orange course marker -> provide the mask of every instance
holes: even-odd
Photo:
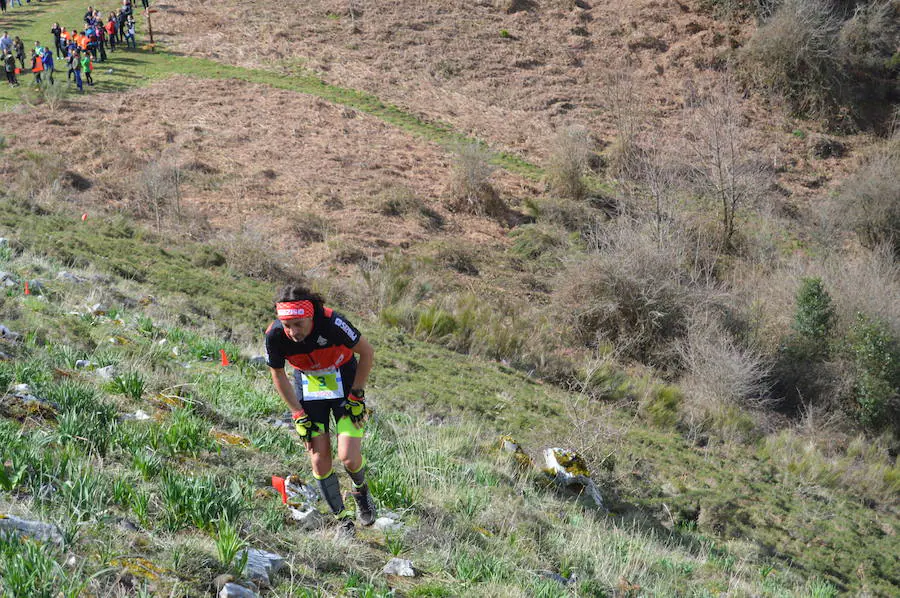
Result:
[[[28,281],[25,281],[24,286],[24,294],[26,295],[30,295],[30,290]]]
[[[272,483],[272,486],[280,493],[282,498],[283,504],[287,504],[288,498],[286,491],[285,484],[285,478],[278,477],[273,475],[271,479]]]
[[[87,213],[83,213],[81,217],[81,219],[83,222],[87,220],[88,216],[88,214]]]
[[[221,361],[221,365],[224,367],[229,366],[230,364],[225,351],[224,349],[220,349]]]

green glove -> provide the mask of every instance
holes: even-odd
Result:
[[[292,417],[296,431],[305,444],[312,441],[312,433],[319,430],[317,424],[310,421],[307,415],[303,412],[293,412]]]
[[[345,406],[349,417],[352,423],[357,424],[364,422],[367,416],[367,409],[365,405],[365,399],[362,397],[357,397],[351,392],[347,398]]]

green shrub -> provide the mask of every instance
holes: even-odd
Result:
[[[28,539],[21,539],[13,535],[2,535],[0,539],[0,585],[4,597],[13,598],[75,598],[81,595],[90,578],[82,574],[80,567],[74,571],[69,572],[56,561],[61,556],[52,544],[44,544]]]
[[[853,389],[859,419],[864,425],[876,429],[891,427],[898,430],[900,409],[898,392],[900,392],[900,351],[897,340],[884,322],[873,320],[860,312],[850,331],[848,337],[848,349],[855,368],[855,381]]]
[[[534,260],[551,251],[565,246],[567,237],[565,231],[553,226],[530,224],[515,228],[509,234],[513,241],[509,251],[516,256],[524,260]]]
[[[164,473],[162,480],[162,495],[164,506],[164,524],[169,530],[176,531],[190,525],[203,530],[212,530],[217,522],[223,519],[235,521],[248,507],[240,482],[233,478],[230,483],[212,476],[192,477],[183,477],[175,473]]]
[[[794,318],[793,327],[812,347],[817,347],[827,351],[827,343],[831,335],[835,321],[835,313],[831,297],[825,288],[820,278],[803,278],[796,299],[796,310]]]
[[[109,384],[109,388],[114,392],[130,398],[135,401],[139,401],[144,393],[145,387],[145,382],[142,374],[136,371],[132,371],[121,375],[116,374]]]
[[[642,409],[646,414],[649,420],[655,425],[662,427],[674,427],[678,422],[678,416],[679,408],[683,399],[682,393],[677,387],[665,385],[661,385],[654,388]]]
[[[246,565],[249,554],[246,550],[242,555],[239,559],[238,555],[248,544],[242,539],[241,539],[235,526],[226,518],[223,518],[218,521],[215,540],[218,558],[224,569],[231,572],[237,576],[241,576]]]

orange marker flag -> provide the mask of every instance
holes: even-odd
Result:
[[[88,216],[88,214],[87,213],[83,213],[81,217],[81,219],[83,222],[87,220]]]
[[[274,488],[280,492],[283,502],[283,504],[287,504],[288,498],[286,491],[285,484],[285,478],[278,477],[273,475],[271,479],[273,488]]]
[[[25,281],[24,286],[24,294],[26,295],[30,295],[30,290],[28,281]]]
[[[231,365],[227,357],[226,353],[224,349],[220,349],[221,360],[221,364],[223,367]]]

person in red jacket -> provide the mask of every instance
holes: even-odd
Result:
[[[338,456],[352,482],[358,521],[367,526],[375,522],[376,509],[365,478],[365,461],[361,451],[367,413],[364,389],[374,361],[374,349],[367,339],[342,315],[325,306],[321,297],[299,284],[283,288],[275,304],[277,319],[268,327],[265,337],[267,361],[276,390],[291,410],[296,430],[307,447],[311,460],[312,470],[322,496],[345,530],[352,531],[353,523],[345,514],[339,482],[333,469],[330,436],[330,420],[334,418],[337,435]],[[294,367],[294,385],[290,381],[284,369],[287,362]]]

